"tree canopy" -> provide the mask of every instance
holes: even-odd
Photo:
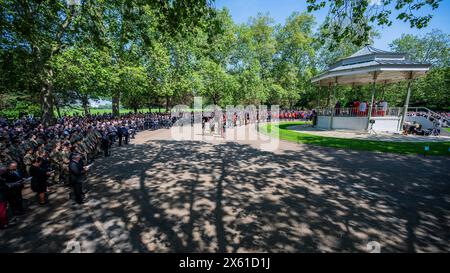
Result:
[[[0,114],[15,118],[21,113],[31,113],[42,116],[46,124],[51,124],[61,109],[79,104],[83,107],[85,114],[89,114],[89,103],[91,99],[107,98],[112,100],[112,112],[117,116],[121,106],[137,111],[143,108],[169,108],[177,104],[190,104],[195,96],[203,96],[206,102],[223,106],[231,104],[277,104],[286,108],[323,106],[329,104],[329,96],[310,83],[310,79],[333,62],[358,50],[360,43],[369,42],[379,35],[368,23],[390,24],[383,10],[374,11],[369,1],[309,1],[310,10],[320,9],[327,5],[331,7],[329,17],[317,30],[314,16],[309,13],[294,13],[282,24],[275,24],[269,14],[259,14],[244,24],[234,23],[227,9],[216,9],[212,1],[183,0],[161,1],[126,0],[80,0],[78,5],[71,5],[74,1],[52,0],[34,0],[26,1],[0,0],[0,95]],[[433,31],[424,36],[404,35],[390,44],[391,50],[408,53],[413,60],[432,63],[434,67],[427,77],[418,81],[413,96],[413,105],[441,108],[449,107],[449,36],[441,31]],[[430,19],[417,17],[414,12],[425,6],[437,8],[440,1],[392,1],[382,0],[378,8],[394,4],[397,10],[411,10],[397,19],[408,20],[415,27],[424,27]],[[337,96],[345,102],[357,96],[366,96],[366,88],[339,88]],[[402,104],[402,95],[395,91],[395,85],[385,89],[385,97],[391,99],[391,105]],[[339,32],[334,26],[343,19]],[[339,17],[352,15],[352,21]],[[364,19],[370,11],[373,16]],[[361,30],[351,26],[356,24]]]
[[[422,28],[426,27],[432,18],[432,14],[423,14],[419,11],[428,8],[434,10],[438,8],[441,0],[361,0],[357,1],[351,0],[307,0],[308,4],[308,11],[314,11],[329,7],[328,15],[323,26],[327,30],[324,34],[324,37],[332,37],[335,42],[346,40],[357,46],[363,46],[370,38],[370,33],[373,29],[373,25],[387,26],[391,26],[393,22],[392,14],[394,10],[397,14],[395,19],[409,23],[411,28]]]

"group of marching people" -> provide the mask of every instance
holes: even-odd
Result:
[[[208,125],[211,132],[218,130],[223,134],[227,128],[231,128],[261,122],[271,122],[277,120],[285,121],[304,120],[310,120],[313,114],[313,111],[305,110],[298,110],[262,111],[258,111],[244,111],[220,112],[202,113],[202,117],[201,121],[202,123],[203,135]],[[191,127],[195,122],[194,113],[191,111]]]

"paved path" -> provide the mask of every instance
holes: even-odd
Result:
[[[29,212],[16,227],[0,231],[0,251],[29,252],[68,252],[67,245],[74,241],[78,242],[83,252],[355,252],[365,252],[369,241],[380,242],[382,252],[450,252],[450,158],[410,156],[343,150],[297,144],[281,141],[275,151],[260,149],[260,140],[226,141],[217,142],[218,137],[209,137],[206,141],[172,140],[168,130],[142,132],[129,146],[113,149],[113,157],[97,159],[89,178],[89,202],[81,207],[75,206],[69,201],[67,189],[61,187],[51,197],[50,207],[38,207],[33,201]]]
[[[424,136],[410,135],[392,134],[384,133],[370,134],[363,132],[347,130],[329,130],[314,128],[309,125],[295,125],[287,128],[288,129],[304,133],[326,137],[345,138],[351,139],[372,140],[377,141],[400,142],[450,142],[450,135],[442,129],[441,135],[437,136]]]

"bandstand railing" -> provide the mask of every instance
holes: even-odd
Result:
[[[369,109],[366,108],[363,112],[359,107],[347,108],[339,108],[330,107],[326,108],[321,108],[317,109],[317,116],[324,116],[347,117],[367,117],[369,113]],[[403,109],[400,107],[386,107],[388,108],[380,107],[373,107],[371,115],[373,117],[399,117],[402,113]]]

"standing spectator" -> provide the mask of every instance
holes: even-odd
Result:
[[[104,152],[104,156],[106,157],[110,155],[109,150],[110,144],[110,140],[108,136],[105,130],[105,132],[102,133],[101,144],[102,149]]]
[[[121,128],[122,134],[124,138],[124,143],[126,146],[129,142],[129,131],[127,127],[128,126],[123,125]]]
[[[44,205],[48,203],[48,201],[46,197],[47,189],[47,180],[48,178],[52,173],[47,170],[43,167],[42,166],[43,160],[42,158],[38,158],[36,159],[35,159],[30,169],[30,174],[32,177],[32,181],[31,183],[32,189],[38,196],[40,205]]]
[[[317,114],[315,110],[313,110],[311,115],[310,116],[311,121],[312,119],[313,127],[315,127],[317,126]]]
[[[119,146],[122,146],[122,142],[123,134],[122,128],[123,127],[119,126],[117,128],[117,135],[119,143]]]
[[[360,102],[357,100],[353,103],[353,114],[356,115],[354,116],[359,115]]]
[[[339,116],[340,115],[340,111],[341,105],[340,101],[338,100],[335,105],[335,112],[336,116]]]
[[[23,158],[23,162],[25,166],[27,175],[29,175],[29,171],[33,161],[35,159],[33,155],[33,150],[30,146],[30,148],[28,148],[24,157]]]
[[[8,188],[6,184],[6,180],[1,176],[6,172],[6,169],[0,167],[0,229],[6,228],[8,226],[7,207],[7,194]]]
[[[44,150],[41,155],[43,155],[40,158],[40,167],[46,171],[50,171],[52,170],[51,165],[51,163],[48,152],[45,150]],[[30,167],[30,171],[31,173],[31,168]],[[34,162],[36,161],[35,159]],[[29,175],[32,176],[31,174]]]
[[[388,104],[387,101],[383,100],[381,100],[380,105],[382,109],[382,115],[385,116],[388,108]]]
[[[70,182],[73,188],[73,191],[75,196],[75,200],[78,204],[82,204],[83,202],[83,197],[82,199],[83,191],[83,181],[85,176],[86,170],[82,161],[81,160],[81,155],[79,154],[75,154],[72,159],[69,165],[70,177]]]
[[[364,116],[366,113],[367,107],[367,103],[363,101],[363,102],[360,103],[359,112],[360,110],[360,115]]]
[[[17,162],[11,162],[8,167],[8,169],[3,175],[4,180],[5,178],[5,183],[8,188],[6,196],[8,202],[14,215],[24,215],[23,201],[22,192],[23,186],[22,182],[23,182],[22,176],[20,174],[17,169]]]

